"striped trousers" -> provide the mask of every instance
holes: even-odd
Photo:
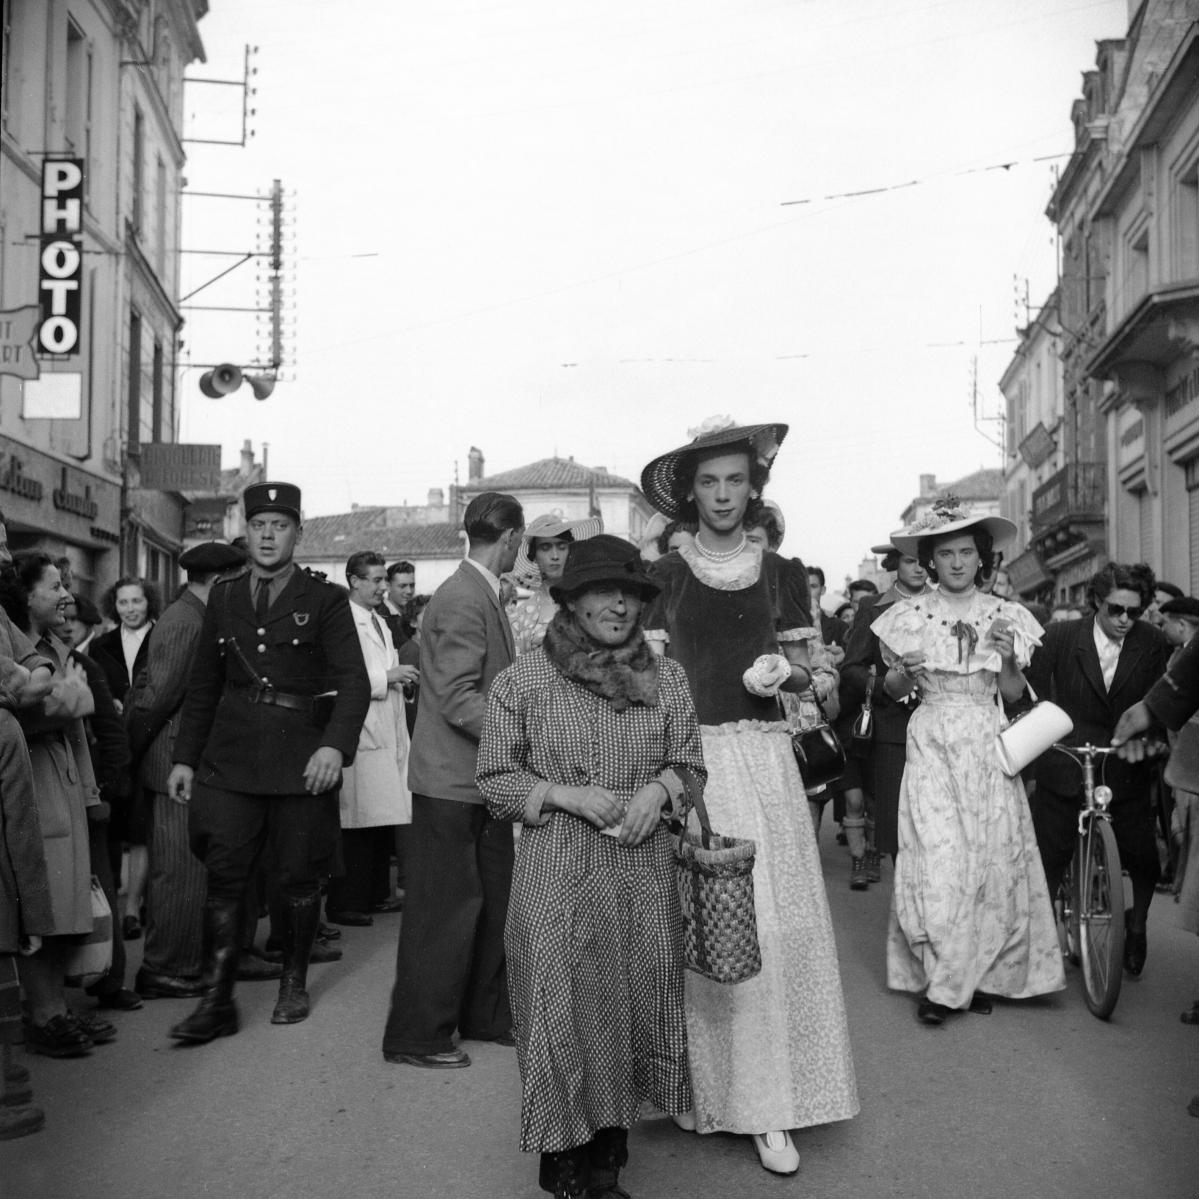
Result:
[[[191,851],[188,836],[188,807],[159,792],[147,792],[151,806],[151,823],[149,841],[149,875],[147,887],[147,918],[143,964],[147,970],[178,977],[197,978],[202,972],[202,920],[208,882],[204,865]]]

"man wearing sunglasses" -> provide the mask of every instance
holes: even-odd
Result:
[[[1140,701],[1166,670],[1171,647],[1159,630],[1140,618],[1155,596],[1154,573],[1143,563],[1131,566],[1112,563],[1092,577],[1088,591],[1092,612],[1084,619],[1050,624],[1024,675],[1038,698],[1051,699],[1065,709],[1075,724],[1068,743],[1109,745],[1120,714]],[[1107,761],[1103,780],[1114,790],[1110,813],[1122,864],[1133,884],[1133,906],[1127,917],[1124,964],[1127,973],[1137,977],[1145,965],[1147,914],[1160,873],[1151,791],[1157,768],[1152,762]],[[1035,786],[1030,803],[1039,848],[1052,897],[1074,850],[1078,812],[1083,799],[1082,769],[1067,755],[1050,750],[1033,764]]]

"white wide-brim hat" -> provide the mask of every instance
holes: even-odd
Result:
[[[935,502],[933,508],[914,523],[891,535],[891,543],[901,554],[917,557],[919,541],[927,537],[941,537],[965,532],[978,527],[985,529],[991,536],[994,548],[998,549],[1015,538],[1018,529],[1013,522],[1000,516],[975,514],[951,497],[946,497]]]

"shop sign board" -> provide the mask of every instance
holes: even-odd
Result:
[[[144,489],[181,492],[185,491],[216,493],[220,491],[220,473],[221,445],[158,443],[142,443],[140,450],[138,486]]]
[[[0,508],[12,524],[56,533],[71,541],[83,544],[118,540],[120,520],[120,485],[69,465],[7,437],[0,437]]]
[[[83,159],[47,157],[42,163],[40,277],[39,285],[40,319],[37,342],[44,355],[69,356],[79,353],[81,320],[83,169]]]
[[[37,305],[28,305],[19,308],[0,311],[0,375],[11,375],[27,380],[36,380],[39,375],[39,365],[34,355],[34,344],[39,322],[40,310]]]

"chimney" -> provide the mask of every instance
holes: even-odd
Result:
[[[252,471],[254,467],[254,454],[251,441],[246,438],[241,449],[239,474],[244,477],[249,475]]]
[[[442,488],[435,487],[428,490],[427,506],[432,509],[442,509],[445,505],[444,492]]]
[[[481,479],[484,475],[484,455],[478,447],[471,446],[468,456],[468,482],[472,483]]]
[[[921,497],[929,497],[935,495],[937,488],[936,478],[935,474],[922,474],[920,477],[920,493]]]

